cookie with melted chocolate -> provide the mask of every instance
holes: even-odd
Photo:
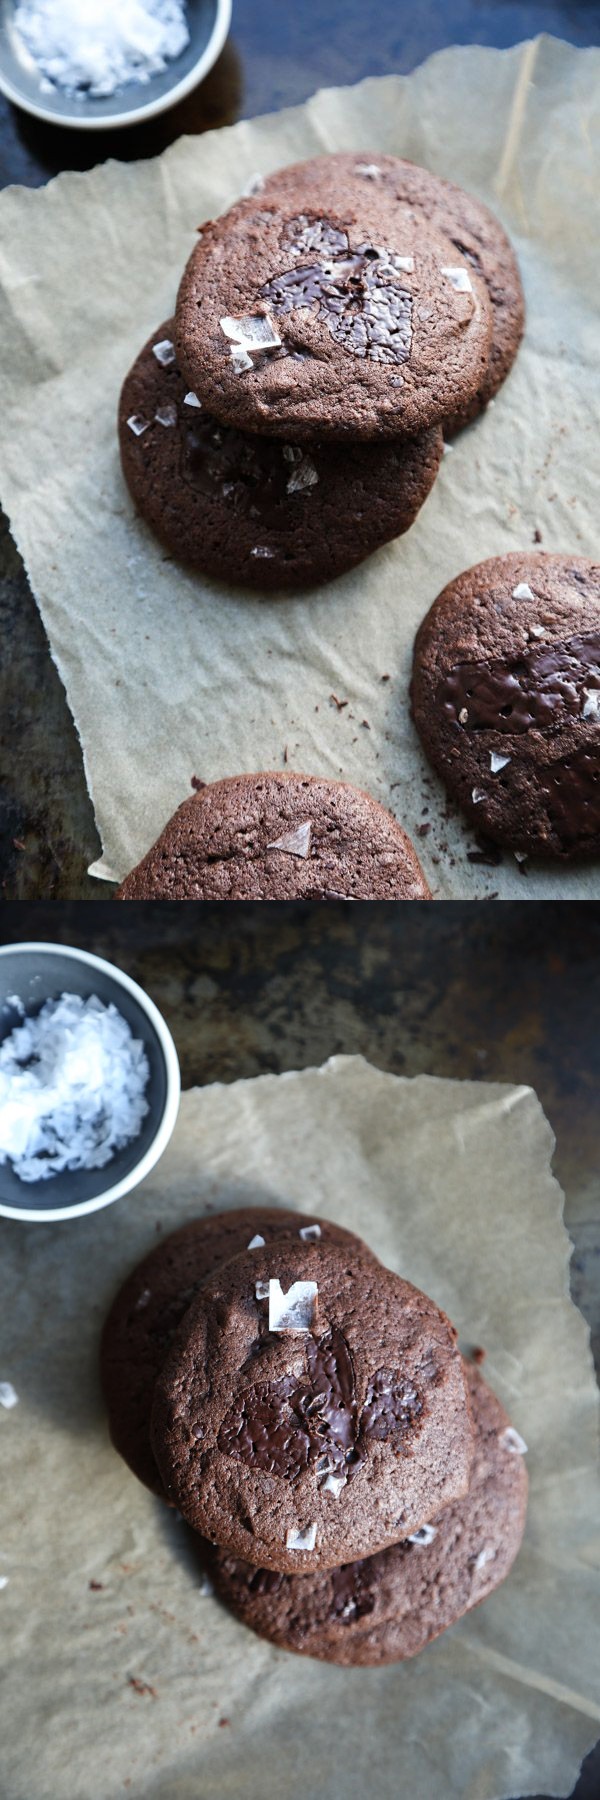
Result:
[[[325,1242],[294,1244],[279,1241],[229,1262],[204,1284],[180,1328],[155,1386],[151,1430],[152,1445],[167,1492],[189,1523],[210,1540],[259,1567],[303,1573],[367,1555],[410,1533],[467,1490],[472,1457],[472,1426],[464,1373],[452,1324],[427,1296],[364,1255]]]
[[[159,1497],[167,1499],[150,1443],[150,1418],[155,1381],[171,1347],[176,1330],[204,1280],[224,1262],[248,1248],[257,1235],[266,1245],[279,1238],[301,1245],[306,1231],[317,1241],[339,1245],[349,1252],[367,1253],[361,1241],[338,1225],[297,1212],[259,1206],[240,1208],[192,1220],[154,1246],[125,1280],[114,1300],[103,1328],[100,1357],[101,1379],[112,1443],[136,1476]]]
[[[443,450],[442,430],[436,427],[414,439],[379,444],[311,446],[310,456],[297,445],[252,435],[222,424],[202,406],[179,371],[173,344],[174,321],[168,321],[149,339],[124,382],[119,409],[119,438],[123,473],[139,514],[176,559],[216,578],[267,591],[325,583],[355,565],[380,546],[408,530],[434,483]]]
[[[211,1570],[217,1592],[244,1624],[284,1649],[345,1665],[376,1665],[411,1658],[494,1591],[507,1576],[519,1550],[525,1524],[527,1481],[521,1442],[499,1400],[472,1366],[465,1365],[475,1432],[474,1458],[468,1494],[443,1511],[420,1533],[371,1557],[346,1563],[339,1568],[301,1577],[256,1568],[219,1550],[213,1556]]]
[[[444,434],[447,438],[475,418],[495,396],[510,371],[522,339],[525,320],[525,302],[516,254],[500,222],[484,203],[455,184],[414,163],[386,154],[344,152],[318,158],[277,171],[266,179],[261,195],[262,201],[276,199],[281,206],[301,185],[307,202],[312,208],[325,206],[334,181],[337,198],[347,191],[351,199],[358,188],[394,199],[403,210],[407,209],[416,222],[424,221],[449,238],[453,246],[486,285],[492,307],[492,334],[488,365],[477,392],[444,419]]]
[[[321,900],[334,899],[430,899],[430,892],[412,844],[398,823],[373,798],[347,784],[288,772],[269,772],[228,778],[205,787],[181,805],[153,847],[117,890],[117,899]]]
[[[308,199],[301,174],[281,201],[267,192],[238,204],[227,216],[205,226],[184,273],[177,302],[176,335],[180,363],[189,383],[209,410],[230,426],[301,444],[324,440],[413,437],[465,406],[478,392],[487,372],[492,334],[492,311],[486,283],[449,239],[386,193],[374,193],[365,182],[337,189],[334,172],[326,198]]]
[[[428,758],[471,822],[487,836],[519,854],[566,860],[600,855],[600,565],[582,557],[539,553],[515,553],[479,564],[453,580],[432,605],[416,637],[412,687],[413,716]]]

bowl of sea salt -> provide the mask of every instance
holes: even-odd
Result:
[[[0,0],[0,87],[11,102],[48,123],[88,130],[100,130],[137,124],[173,106],[199,84],[217,60],[226,39],[231,19],[231,0]]]
[[[48,943],[25,943],[0,948],[0,1214],[27,1221],[46,1222],[76,1218],[112,1203],[140,1183],[162,1155],[174,1130],[180,1100],[180,1073],[176,1049],[166,1023],[146,993],[115,965],[79,949]]]

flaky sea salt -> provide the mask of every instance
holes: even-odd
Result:
[[[131,82],[147,83],[153,75],[163,72],[169,62],[180,55],[190,41],[184,0],[84,0],[20,0],[14,15],[14,28],[24,47],[51,85],[71,93],[87,93],[96,98],[108,97]]]
[[[292,1284],[288,1292],[283,1292],[279,1278],[272,1278],[269,1282],[269,1331],[279,1334],[294,1333],[308,1333],[314,1323],[318,1290],[316,1282],[301,1280]]]
[[[162,339],[153,346],[153,354],[158,363],[164,367],[172,365],[176,359],[176,354],[175,347],[171,340],[167,339]]]
[[[53,1176],[68,1169],[103,1168],[117,1150],[137,1137],[149,1108],[144,1096],[150,1073],[143,1042],[134,1038],[128,1024],[113,1004],[106,1006],[97,998],[63,994],[58,1000],[48,999],[37,1016],[24,1019],[0,1045],[0,1164],[11,1163],[15,1172],[25,1183]]]
[[[472,292],[472,284],[466,270],[459,267],[453,267],[445,266],[441,271],[447,278],[456,292]]]
[[[286,1535],[286,1548],[294,1550],[313,1550],[316,1544],[317,1528],[316,1523],[312,1523],[305,1528],[289,1529]]]
[[[279,850],[285,853],[304,859],[308,857],[310,853],[311,835],[312,829],[310,821],[306,821],[267,845],[267,850]]]
[[[13,1409],[18,1403],[18,1396],[12,1384],[8,1381],[0,1383],[0,1404],[4,1409],[9,1410]]]

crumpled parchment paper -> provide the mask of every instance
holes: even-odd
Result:
[[[20,1404],[0,1417],[5,1472],[0,1568],[10,1579],[0,1598],[4,1630],[3,1800],[168,1800],[363,1800],[366,1792],[385,1800],[493,1800],[530,1793],[566,1795],[573,1786],[582,1756],[600,1732],[600,1535],[596,1473],[598,1402],[585,1323],[568,1296],[569,1240],[562,1221],[562,1195],[549,1169],[554,1139],[534,1093],[529,1088],[387,1076],[357,1058],[335,1057],[322,1068],[187,1092],[169,1150],[144,1185],[120,1204],[69,1225],[25,1227],[2,1220],[4,1311],[1,1377],[13,1381]],[[163,1232],[206,1210],[262,1202],[309,1208],[362,1234],[385,1261],[428,1291],[454,1318],[464,1344],[486,1346],[485,1372],[529,1446],[530,1505],[524,1547],[504,1587],[411,1663],[375,1670],[343,1670],[287,1654],[255,1638],[203,1592],[192,1532],[131,1476],[110,1446],[98,1388],[97,1351],[102,1318],[122,1277]]]
[[[155,161],[63,174],[40,191],[8,190],[0,199],[0,493],[30,577],[79,732],[104,855],[92,873],[121,878],[147,850],[197,775],[206,780],[263,768],[289,768],[348,780],[369,789],[414,833],[428,805],[432,829],[417,845],[435,896],[588,897],[600,895],[599,868],[529,868],[527,881],[509,852],[498,869],[469,863],[473,832],[457,818],[448,819],[442,787],[429,771],[407,711],[412,641],[421,618],[445,582],[482,557],[532,546],[539,531],[543,549],[598,554],[597,346],[600,257],[598,233],[600,52],[541,38],[508,51],[458,47],[437,54],[407,78],[391,77],[320,93],[301,107],[176,143]],[[263,600],[185,572],[169,561],[133,512],[120,472],[114,423],[121,380],[148,334],[171,314],[180,273],[202,220],[228,207],[253,175],[319,151],[349,148],[404,154],[459,182],[491,204],[508,228],[522,263],[528,310],[527,337],[512,376],[486,417],[456,443],[412,532],[324,590]],[[340,712],[330,698],[332,691],[350,703]]]

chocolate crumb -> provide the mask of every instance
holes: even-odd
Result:
[[[332,692],[330,695],[330,699],[335,705],[338,710],[343,710],[349,703],[348,699],[342,700],[339,699],[336,694]]]
[[[95,1580],[90,1580],[88,1584],[90,1591],[103,1591],[105,1585]]]
[[[191,780],[191,786],[193,790],[200,791],[206,787],[207,783],[203,780],[195,775],[192,775]]]

